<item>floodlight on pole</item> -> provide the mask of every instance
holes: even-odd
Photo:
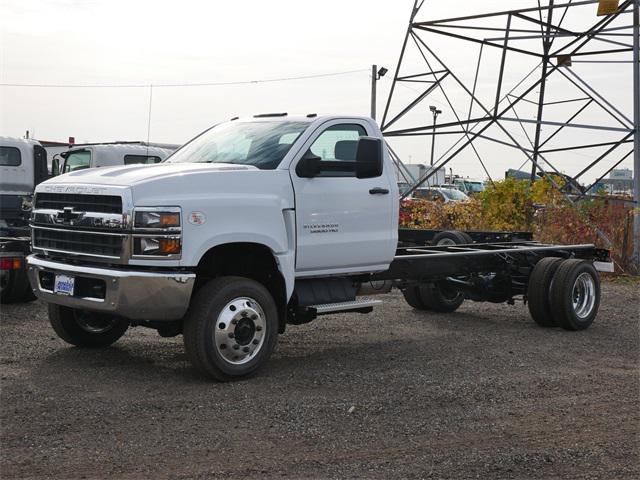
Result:
[[[377,81],[388,73],[388,69],[384,67],[381,67],[378,69],[377,65],[372,65],[371,78],[372,76],[371,97],[371,116],[375,121],[376,113],[376,99],[377,85]]]
[[[436,133],[436,129],[437,119],[438,115],[442,114],[442,110],[436,109],[438,108],[434,106],[430,106],[429,108],[433,116],[433,130],[432,137],[431,154],[430,165],[433,166],[434,162],[435,143]]]

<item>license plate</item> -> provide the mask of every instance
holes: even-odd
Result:
[[[70,276],[62,275],[56,275],[55,278],[54,289],[54,293],[64,295],[72,296],[74,292],[75,278]]]

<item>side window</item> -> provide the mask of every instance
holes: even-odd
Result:
[[[321,159],[321,172],[319,176],[334,177],[355,176],[355,166],[357,143],[359,138],[366,135],[366,131],[361,125],[353,124],[340,124],[329,127],[314,141],[309,150]],[[322,162],[325,162],[334,164],[331,169],[327,168],[327,171],[322,171]],[[335,162],[345,162],[345,166],[344,170],[335,167]]]
[[[366,132],[362,126],[355,124],[342,124],[329,127],[315,140],[310,149],[313,154],[319,156],[321,160],[334,161],[355,161],[356,147],[359,137],[366,136]]]
[[[71,172],[77,170],[89,168],[91,159],[91,154],[87,149],[82,151],[76,151],[69,154],[66,159],[64,166],[63,173]]]
[[[157,156],[135,155],[124,155],[124,165],[137,164],[153,164],[161,162],[161,158]]]
[[[14,147],[8,147],[2,146],[0,149],[0,166],[11,166],[13,167],[21,165],[21,154],[19,149]]]

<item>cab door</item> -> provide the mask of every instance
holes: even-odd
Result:
[[[344,161],[347,166],[355,161],[358,138],[376,133],[367,130],[368,125],[359,121],[340,121],[334,120],[321,125],[304,145],[297,160],[292,163],[290,171],[295,194],[296,228],[297,235],[296,270],[298,276],[310,276],[386,269],[395,252],[395,220],[394,211],[398,206],[391,183],[393,176],[387,170],[385,162],[383,174],[374,178],[358,179],[353,168],[335,169],[336,162]],[[319,172],[312,178],[302,178],[296,172],[297,163],[307,153],[321,158]],[[327,162],[326,170],[322,168],[323,162]]]

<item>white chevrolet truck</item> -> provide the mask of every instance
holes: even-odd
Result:
[[[162,163],[80,170],[51,179],[37,186],[31,220],[33,253],[28,259],[28,274],[35,294],[49,304],[49,319],[57,335],[75,346],[104,347],[118,340],[130,326],[147,326],[166,336],[183,335],[187,356],[197,370],[222,381],[250,375],[266,363],[287,324],[304,324],[321,315],[349,311],[368,313],[380,301],[369,298],[376,293],[388,293],[392,286],[400,289],[413,309],[453,313],[463,301],[513,302],[515,298],[527,299],[532,317],[541,326],[580,330],[589,327],[597,314],[600,296],[597,268],[610,266],[608,252],[589,245],[545,245],[534,242],[470,243],[463,234],[440,246],[398,244],[398,194],[394,168],[377,125],[368,117],[267,114],[222,123],[195,137]]]

